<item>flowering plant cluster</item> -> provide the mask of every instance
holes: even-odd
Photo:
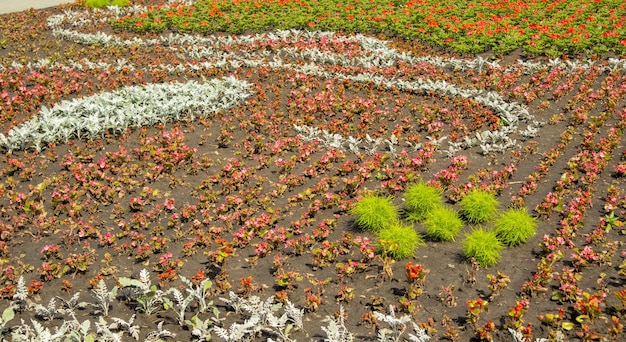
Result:
[[[197,340],[302,340],[313,336],[346,342],[374,332],[381,341],[409,339],[492,340],[510,333],[517,342],[539,338],[576,340],[621,339],[623,331],[625,254],[621,241],[626,210],[622,138],[626,123],[626,67],[623,37],[624,6],[613,1],[506,3],[490,1],[461,6],[459,2],[408,1],[394,2],[281,1],[129,0],[126,7],[90,8],[79,2],[53,9],[4,15],[0,21],[0,195],[0,295],[7,308],[0,319],[0,336],[22,341],[42,337],[81,340],[166,340],[171,338]],[[386,203],[363,209],[360,204],[372,194]],[[318,313],[325,312],[327,326],[316,325]],[[92,294],[92,302],[83,302],[80,293]],[[505,54],[521,46],[522,54]],[[478,57],[467,53],[491,50]]]

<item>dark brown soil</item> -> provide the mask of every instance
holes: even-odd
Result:
[[[403,191],[412,180],[436,181],[436,175],[452,163],[441,150],[420,168],[410,164],[419,154],[409,149],[396,155],[381,151],[373,156],[344,151],[323,167],[330,150],[319,143],[302,143],[292,126],[305,124],[346,136],[387,138],[392,134],[426,143],[428,134],[419,121],[430,111],[444,123],[440,137],[459,130],[444,113],[455,113],[470,135],[493,128],[494,111],[472,101],[431,93],[409,93],[368,84],[309,76],[295,82],[293,72],[266,68],[213,69],[202,73],[138,74],[124,70],[85,70],[75,77],[83,86],[74,93],[43,78],[69,83],[74,76],[53,68],[37,70],[45,76],[37,78],[25,68],[12,72],[11,62],[26,64],[45,57],[63,65],[86,57],[93,62],[125,58],[143,71],[151,65],[184,63],[181,57],[163,47],[115,47],[82,45],[55,38],[45,24],[47,18],[67,8],[80,9],[76,4],[63,8],[0,15],[0,41],[7,40],[0,52],[0,79],[15,96],[21,90],[8,87],[13,77],[30,89],[40,84],[49,90],[44,95],[24,97],[21,105],[0,104],[2,132],[36,115],[41,107],[134,84],[232,76],[252,82],[255,93],[245,104],[206,119],[147,127],[87,142],[78,140],[52,145],[40,152],[20,151],[5,154],[0,164],[1,277],[4,306],[8,306],[20,274],[28,284],[41,281],[42,287],[30,295],[33,302],[45,305],[56,296],[67,298],[80,291],[83,301],[92,301],[89,287],[102,277],[111,289],[119,277],[138,277],[142,268],[151,271],[152,281],[163,289],[181,286],[178,274],[190,278],[200,272],[214,280],[212,298],[223,313],[225,327],[246,317],[233,314],[219,299],[232,291],[267,298],[283,291],[297,307],[306,308],[305,330],[293,333],[296,340],[324,340],[322,319],[336,314],[342,305],[347,313],[346,325],[358,340],[377,341],[377,325],[366,322],[369,313],[395,307],[400,315],[408,314],[436,340],[453,339],[448,334],[456,330],[460,341],[476,339],[477,333],[468,320],[467,300],[487,299],[489,310],[479,317],[480,328],[491,319],[498,330],[490,333],[494,341],[512,340],[505,327],[509,310],[523,299],[531,304],[522,318],[524,327],[531,325],[533,338],[550,337],[561,328],[541,323],[536,316],[564,312],[564,320],[575,323],[573,330],[563,331],[568,341],[581,337],[575,300],[562,303],[550,299],[559,286],[556,276],[565,267],[573,268],[572,247],[561,247],[565,257],[554,265],[555,278],[546,285],[547,293],[529,296],[521,287],[532,278],[546,252],[540,248],[543,236],[555,236],[566,210],[538,219],[537,234],[520,246],[504,248],[498,265],[473,271],[462,250],[463,235],[476,227],[468,224],[455,242],[430,241],[416,250],[415,258],[395,261],[392,280],[383,279],[382,258],[364,259],[354,239],[369,238],[375,246],[376,235],[358,230],[348,212],[362,193],[372,191],[392,196],[399,209],[403,209]],[[596,151],[624,115],[625,72],[583,71],[562,72],[555,80],[549,80],[550,67],[529,75],[491,70],[482,72],[418,66],[403,71],[402,79],[431,78],[467,88],[499,92],[505,99],[526,105],[538,121],[546,122],[534,139],[524,141],[516,134],[517,146],[506,152],[483,155],[477,146],[458,154],[467,158],[467,169],[444,188],[447,203],[457,209],[455,191],[470,183],[474,186],[503,185],[497,194],[503,211],[549,153],[562,141],[560,137],[569,127],[574,135],[541,176],[536,191],[523,199],[531,214],[571,166],[571,158],[589,148],[584,135],[592,131]],[[564,207],[576,197],[575,189],[588,190],[593,199],[571,241],[579,249],[590,246],[607,259],[578,269],[580,297],[603,290],[607,294],[600,317],[594,320],[586,337],[623,338],[621,332],[611,335],[611,316],[624,319],[623,303],[613,294],[625,289],[626,277],[620,271],[626,252],[623,231],[618,227],[605,234],[603,241],[588,243],[587,238],[601,223],[610,186],[625,194],[625,180],[614,172],[625,150],[620,136],[617,145],[608,151],[608,163],[590,185],[577,180],[562,195]],[[171,310],[149,316],[138,312],[135,323],[142,328],[142,339],[161,321],[180,341],[191,337],[190,327],[179,327]],[[409,285],[404,272],[408,260],[430,270],[413,310],[403,307],[400,302]],[[58,272],[46,280],[44,262],[66,267],[71,259],[86,252],[88,267]],[[276,257],[284,259],[283,271],[297,273],[301,278],[285,289],[276,283]],[[492,296],[487,275],[503,271],[511,282],[498,296]],[[129,302],[121,297],[112,303],[110,316],[128,319],[134,312]],[[440,54],[430,48],[391,41],[396,48],[420,56]],[[337,268],[350,261],[362,261],[364,269],[342,277]],[[332,245],[337,249],[324,265],[316,265],[315,254]],[[513,164],[517,170],[499,184],[491,175]],[[41,248],[53,245],[60,246],[60,257],[46,260]],[[231,252],[222,265],[209,256],[226,245]],[[352,288],[354,299],[342,301],[337,295],[343,285]],[[55,207],[52,194],[67,191],[71,199]],[[558,99],[553,96],[560,84],[573,81],[571,89]],[[270,250],[253,263],[258,245],[267,241]],[[321,304],[315,308],[307,301],[306,292],[321,295]],[[98,319],[92,309],[79,310],[79,320]],[[169,156],[189,150],[189,157],[171,165]],[[504,57],[503,67],[516,65],[520,52]],[[309,239],[300,253],[285,242]],[[151,244],[152,250],[144,259],[138,255],[138,245]],[[292,169],[281,170],[280,160],[300,159]],[[241,182],[224,182],[235,177],[228,167],[247,175]],[[621,90],[615,106],[608,105],[608,92]],[[620,199],[613,215],[623,219],[626,209]],[[584,123],[573,120],[578,107],[588,114]],[[367,177],[353,190],[347,183],[352,177]],[[81,30],[113,33],[105,24]],[[452,288],[453,302],[446,303],[441,289]],[[358,166],[343,173],[338,169],[349,160]],[[233,133],[230,142],[217,141],[224,130]],[[254,290],[249,294],[241,285],[250,276]],[[339,200],[326,205],[325,193],[339,195]],[[28,322],[35,313],[26,310],[17,316]],[[141,198],[146,203],[134,210],[130,199]],[[59,326],[65,317],[59,316],[43,326]],[[603,85],[610,76],[618,79],[610,90]],[[538,95],[527,102],[519,88]],[[128,159],[115,165],[114,154],[126,154]],[[331,222],[327,237],[320,233],[323,222]],[[116,237],[110,245],[102,240],[107,231]],[[594,121],[606,112],[608,117],[594,130]],[[248,241],[235,238],[241,230],[251,235]],[[174,209],[164,208],[165,199],[174,199]],[[110,191],[110,196],[89,192],[98,188]],[[23,209],[28,201],[41,205],[36,209]],[[282,232],[285,238],[268,239],[269,234]],[[396,76],[400,67],[395,66],[384,71]],[[357,100],[372,105],[354,109]],[[320,181],[331,184],[315,193]],[[179,222],[168,223],[174,214],[181,215]],[[416,223],[415,230],[425,234],[424,226]],[[33,188],[47,183],[39,195]],[[10,164],[15,160],[24,164],[16,169]],[[281,141],[287,147],[271,151]],[[281,186],[290,178],[298,184]],[[564,120],[550,120],[561,112]],[[161,248],[154,247],[161,238],[165,243]],[[268,223],[253,222],[267,216]],[[170,253],[172,262],[162,260]],[[103,159],[109,166],[98,167]],[[313,166],[315,174],[305,175]],[[311,155],[302,152],[308,145]]]

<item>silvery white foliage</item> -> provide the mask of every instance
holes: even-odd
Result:
[[[410,334],[409,339],[410,341],[421,342],[427,341],[431,338],[426,335],[425,331],[411,321],[410,315],[405,315],[401,317],[396,317],[394,309],[391,304],[389,308],[390,314],[384,314],[377,311],[373,313],[374,317],[379,321],[387,323],[390,328],[383,328],[379,330],[378,335],[379,342],[386,342],[388,341],[397,342],[401,341],[402,334],[407,331],[407,323],[411,322],[413,326],[414,332],[417,335]]]
[[[449,142],[448,149],[446,150],[442,150],[443,153],[448,157],[453,157],[457,155],[463,148],[464,146],[464,142]]]
[[[474,60],[476,65],[476,68],[479,73],[482,72],[484,67],[488,61],[489,60],[480,56]]]
[[[229,298],[224,298],[222,297],[218,298],[232,308],[235,312],[235,314],[241,314],[242,312],[242,306],[244,302],[245,298],[234,293],[235,292],[229,291]]]
[[[69,337],[67,335],[64,337],[68,338],[64,341],[85,341],[89,338],[93,338],[94,334],[90,333],[91,324],[91,320],[86,320],[81,323],[75,319],[72,321],[65,321],[68,323],[68,327]]]
[[[12,308],[18,311],[22,311],[27,308],[28,290],[25,283],[23,276],[20,276],[16,285],[16,291],[12,298],[13,300],[11,304]]]
[[[513,342],[532,342],[532,340],[524,338],[522,334],[520,332],[510,328],[508,328],[509,333],[511,334],[513,338]],[[559,330],[556,335],[556,341],[560,342],[564,340],[563,339],[562,332]],[[547,342],[550,340],[543,338],[538,338],[534,340],[536,341],[534,342]]]
[[[191,334],[196,340],[201,341],[209,341],[211,338],[211,332],[214,328],[213,325],[215,322],[213,319],[209,318],[205,320],[201,320],[196,314],[190,320],[186,320],[185,324],[191,327]]]
[[[398,145],[398,140],[396,136],[392,134],[390,138],[391,139],[385,139],[384,141],[387,146],[387,149],[393,157],[394,156],[396,155],[396,147],[394,146]]]
[[[408,340],[412,342],[424,342],[430,340],[430,336],[428,336],[425,330],[420,328],[416,323],[412,322],[411,321],[413,328],[415,334],[413,334],[409,333],[409,338]]]
[[[104,318],[100,316],[97,322],[95,322],[97,334],[98,334],[98,341],[113,342],[123,342],[123,331],[113,332],[109,327],[109,325]]]
[[[602,69],[606,72],[610,72],[609,73],[617,70],[621,68],[626,71],[626,60],[622,59],[614,58],[610,57],[607,62],[608,66],[606,66]]]
[[[240,310],[247,312],[250,316],[243,324],[235,323],[227,330],[220,327],[215,327],[215,332],[221,337],[228,341],[235,340],[240,340],[246,336],[253,336],[263,332],[269,333],[279,337],[281,341],[292,341],[288,334],[295,328],[302,329],[304,311],[295,307],[291,302],[287,300],[285,306],[281,303],[275,303],[273,295],[264,301],[257,296],[251,296],[247,298],[240,298],[230,290],[228,299],[224,298],[219,298],[230,305],[232,302]],[[275,313],[282,308],[284,308],[284,313],[278,317]]]
[[[194,293],[190,293],[185,297],[182,292],[175,288],[173,288],[169,291],[173,294],[174,299],[173,303],[168,297],[164,297],[164,301],[167,309],[170,307],[174,307],[179,325],[184,325],[185,321],[185,314],[186,310],[189,306],[194,301],[195,297]]]
[[[526,129],[522,131],[520,131],[520,134],[524,139],[533,138],[537,136],[539,130],[537,126],[533,125],[528,125]]]
[[[193,119],[198,115],[206,116],[231,107],[251,96],[250,84],[232,77],[217,80],[212,80],[201,83],[193,81],[183,83],[151,84],[127,87],[113,91],[68,101],[62,101],[51,108],[42,107],[38,116],[15,127],[5,136],[0,134],[0,144],[8,150],[31,148],[39,149],[48,142],[66,141],[71,137],[94,139],[108,131],[118,131],[120,126],[134,128],[166,121],[181,120],[184,116]]]
[[[354,340],[354,335],[349,331],[345,325],[345,314],[343,306],[340,306],[340,311],[338,317],[331,316],[327,315],[323,321],[329,324],[326,326],[321,326],[322,331],[326,334],[325,342],[350,342]]]
[[[258,324],[259,320],[259,316],[253,316],[241,323],[234,323],[227,329],[217,326],[213,329],[217,335],[225,341],[230,342],[243,341],[249,339],[254,332],[254,327]]]
[[[96,307],[100,313],[104,316],[108,315],[110,305],[117,295],[118,288],[119,287],[115,286],[109,291],[103,279],[101,279],[92,290],[92,296],[96,299],[96,303],[91,305]]]
[[[53,342],[62,341],[62,339],[68,331],[68,325],[65,321],[60,327],[55,327],[54,332],[52,332],[35,320],[31,320],[32,328],[22,320],[22,324],[12,330],[11,336],[13,341],[20,342]]]
[[[343,137],[339,134],[333,134],[326,130],[322,130],[322,132],[321,143],[325,146],[330,148],[341,149],[342,149],[343,143]]]
[[[571,73],[580,67],[582,67],[582,65],[580,61],[574,60],[573,61],[567,60],[566,62],[565,60],[566,70]]]
[[[151,283],[150,273],[147,269],[142,269],[139,275],[139,279],[136,279],[124,277],[120,277],[118,280],[119,284],[124,288],[130,288],[133,292],[131,296],[138,304],[137,309],[149,316],[159,310],[164,302],[164,298],[166,293]]]
[[[557,57],[553,59],[551,57],[548,61],[548,65],[552,68],[557,68],[561,66],[562,64],[561,59]]]
[[[418,80],[412,83],[405,83],[394,80],[387,80],[383,77],[366,74],[349,76],[328,72],[313,63],[301,66],[287,64],[280,60],[280,52],[275,55],[271,61],[263,61],[270,53],[266,51],[246,52],[244,58],[227,53],[227,60],[219,49],[223,46],[238,44],[253,44],[261,40],[281,40],[285,41],[336,39],[347,42],[358,41],[367,53],[348,60],[345,56],[317,50],[301,52],[317,63],[332,63],[342,65],[391,65],[396,62],[402,60],[412,64],[421,63],[429,63],[442,67],[482,70],[486,67],[493,68],[501,68],[497,61],[492,61],[479,57],[475,59],[446,59],[439,57],[413,57],[410,53],[404,52],[400,53],[394,49],[388,47],[388,42],[365,36],[343,37],[331,32],[306,32],[295,30],[270,33],[231,37],[202,37],[190,35],[171,34],[154,39],[138,39],[123,41],[116,37],[102,38],[116,43],[129,43],[145,45],[161,44],[169,46],[187,45],[198,51],[204,49],[207,58],[223,58],[218,67],[232,68],[244,65],[252,67],[265,64],[275,68],[283,68],[328,78],[333,77],[361,82],[373,82],[379,85],[394,86],[404,91],[422,91],[427,90],[441,92],[448,95],[470,98],[495,110],[506,124],[516,127],[518,120],[530,121],[534,119],[526,108],[515,103],[508,103],[497,93],[466,89],[442,82]],[[566,64],[557,59],[549,65],[518,60],[518,66],[526,73],[531,73],[547,68],[566,67]],[[64,23],[77,19],[81,14],[68,11],[65,18],[55,18],[50,20],[50,27],[60,29]],[[185,68],[189,69],[190,65],[180,65],[174,66],[162,65],[161,68],[179,71]],[[288,55],[298,53],[296,48],[285,48],[283,52]],[[588,68],[592,66],[593,62],[577,63],[576,67]],[[135,8],[135,13],[141,12],[143,8]],[[0,141],[5,141],[1,136]],[[127,11],[121,9],[115,11]],[[188,46],[183,48],[189,50]]]
[[[177,335],[174,333],[169,331],[162,328],[164,321],[160,321],[157,326],[157,330],[148,333],[144,341],[147,342],[156,342],[163,341],[164,338],[173,338]]]
[[[46,307],[40,304],[35,304],[33,308],[35,315],[44,320],[51,320],[55,318],[59,314],[60,314],[59,310],[56,305],[56,298],[52,297]]]
[[[70,315],[75,320],[75,311],[78,309],[82,309],[87,307],[90,304],[86,302],[79,302],[80,296],[80,292],[78,292],[68,299],[65,299],[61,297],[57,296],[55,297],[61,301],[61,306],[59,309],[60,312],[65,315]]]
[[[438,148],[440,147],[443,141],[447,140],[448,137],[447,136],[443,136],[439,138],[435,138],[430,136],[426,136],[432,146],[434,146]]]
[[[521,60],[517,60],[517,64],[522,67],[523,71],[526,75],[535,73],[545,68],[546,67],[542,64],[538,62],[526,61]]]
[[[360,152],[360,145],[362,141],[362,139],[358,138],[354,138],[353,136],[349,136],[347,140],[348,148],[352,153],[356,153],[355,154]]]
[[[188,294],[193,296],[198,303],[199,307],[199,312],[202,313],[207,312],[209,308],[213,308],[214,315],[217,308],[213,305],[213,301],[207,301],[212,283],[209,278],[204,279],[200,284],[193,284],[190,280],[185,277],[181,275],[179,278],[187,287],[186,290]]]
[[[422,149],[422,147],[423,147],[421,143],[408,141],[405,143],[411,148],[412,152],[416,152]]]
[[[138,325],[133,325],[136,316],[134,313],[128,321],[126,321],[117,317],[113,317],[110,319],[114,322],[109,325],[109,329],[120,332],[127,331],[130,336],[136,340],[139,340],[140,328]]]
[[[320,135],[322,134],[322,130],[309,126],[304,126],[294,125],[294,128],[299,136],[306,142],[317,141],[321,141]]]
[[[382,138],[373,138],[368,134],[366,134],[366,141],[365,141],[369,146],[370,147],[366,147],[368,155],[372,155],[376,153],[380,145],[382,144],[383,140]]]

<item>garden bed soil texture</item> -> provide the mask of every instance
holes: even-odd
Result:
[[[74,3],[44,10],[32,10],[0,16],[0,123],[3,135],[38,116],[43,107],[63,113],[58,104],[150,83],[197,82],[232,77],[248,83],[250,96],[224,110],[190,117],[198,108],[180,109],[180,120],[99,131],[88,139],[88,128],[79,128],[65,141],[44,141],[38,150],[28,147],[3,152],[0,162],[0,294],[3,308],[14,302],[20,276],[28,289],[28,299],[5,326],[15,330],[34,321],[51,330],[69,320],[113,323],[113,317],[134,321],[142,340],[161,328],[177,335],[167,340],[193,339],[192,317],[211,319],[213,311],[199,313],[199,303],[191,302],[180,323],[174,308],[143,312],[136,296],[120,279],[139,279],[141,270],[149,270],[150,282],[165,292],[174,287],[186,295],[180,276],[197,283],[208,277],[212,283],[208,297],[220,312],[218,326],[226,328],[251,316],[237,312],[223,300],[231,291],[242,297],[256,296],[294,304],[305,311],[303,327],[288,334],[294,341],[323,340],[328,319],[345,311],[345,325],[358,341],[376,341],[380,330],[390,327],[372,313],[407,315],[434,340],[512,340],[510,327],[529,337],[571,340],[622,339],[626,294],[624,232],[621,222],[626,214],[624,145],[626,73],[624,66],[606,56],[532,57],[518,49],[507,54],[459,54],[404,39],[382,36],[291,34],[217,42],[225,33],[202,34],[205,40],[167,43],[159,38],[180,32],[138,33],[110,26],[106,9],[97,12]],[[458,201],[471,188],[484,188],[496,194],[501,212],[510,207],[526,208],[537,220],[536,234],[519,246],[503,248],[497,265],[483,268],[466,259],[462,248],[465,235],[478,228],[493,229],[492,222],[465,224],[460,235],[451,243],[430,240],[422,223],[413,224],[425,241],[410,259],[392,260],[381,255],[376,233],[359,230],[350,211],[363,194],[373,192],[389,197],[402,214],[404,189],[420,180],[441,190],[446,205],[459,210]],[[105,317],[92,293],[102,279],[109,290],[120,285]],[[70,37],[67,31],[137,40],[133,43],[84,42]],[[46,314],[41,308],[57,307],[77,293],[86,304],[74,310],[75,319],[62,310]],[[513,125],[503,115],[526,108],[529,115]],[[421,282],[414,282],[409,271],[416,264],[429,271]],[[275,332],[257,332],[253,340],[279,339]],[[122,101],[110,110],[118,116],[131,104]],[[160,1],[130,1],[134,5],[160,5]],[[125,340],[132,339],[132,332],[117,328]],[[494,63],[478,68],[478,59]],[[50,17],[66,15],[52,25]],[[499,132],[501,139],[483,132]],[[490,93],[491,100],[478,97]]]

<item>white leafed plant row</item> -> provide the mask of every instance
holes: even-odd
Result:
[[[193,119],[197,116],[207,116],[241,103],[252,95],[251,84],[232,77],[211,80],[203,83],[196,82],[153,84],[125,87],[111,92],[107,92],[69,101],[62,101],[50,108],[43,107],[37,116],[10,130],[7,136],[0,134],[0,144],[9,151],[30,148],[40,149],[50,142],[65,142],[72,138],[87,139],[97,138],[107,132],[122,132],[128,128],[180,120],[187,118]]]

